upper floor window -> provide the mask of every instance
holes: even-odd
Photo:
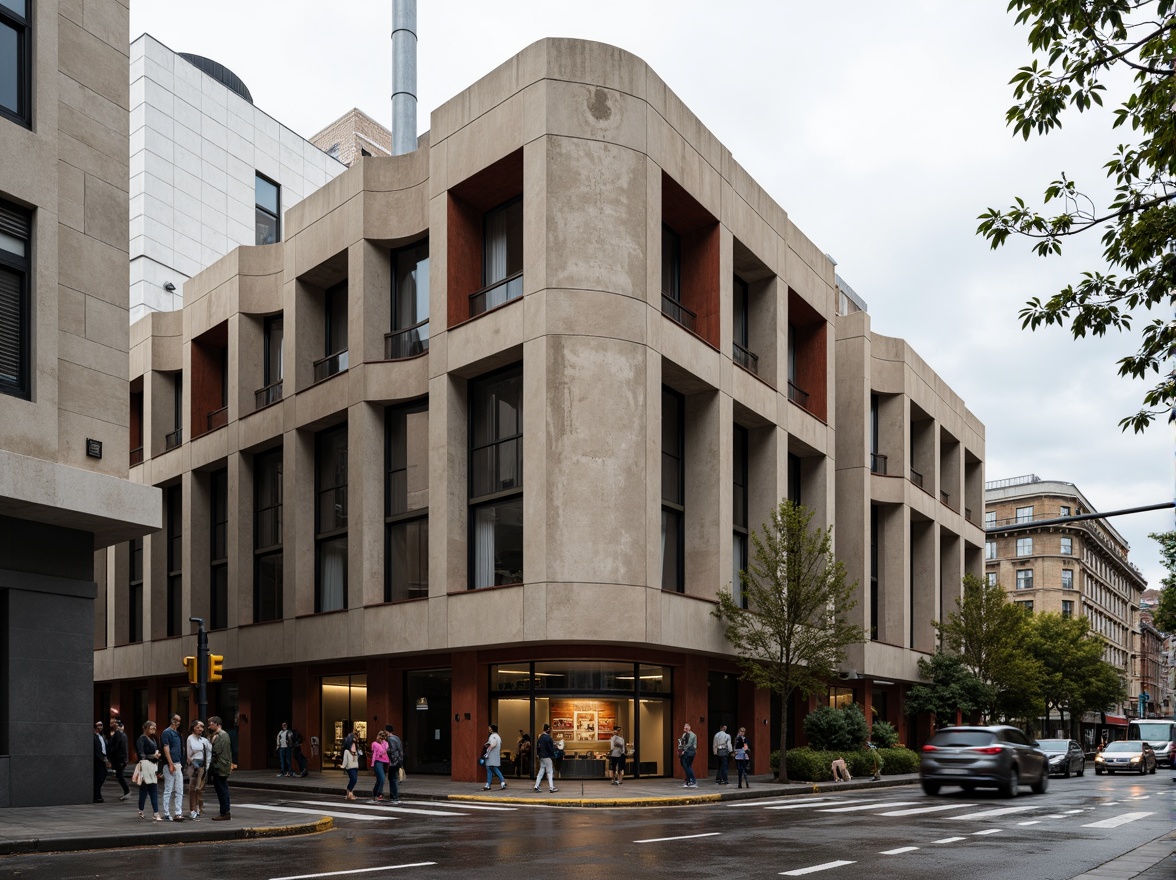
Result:
[[[26,398],[30,397],[30,277],[30,213],[0,200],[0,392]],[[4,64],[2,47],[0,47],[0,67]],[[7,1],[0,0],[0,10]],[[4,29],[0,22],[0,33]]]
[[[283,395],[284,363],[284,316],[280,314],[265,318],[263,336],[263,387],[256,392],[255,404],[258,409],[281,400]]]
[[[392,332],[388,334],[385,355],[388,359],[397,359],[415,356],[428,350],[429,334],[429,246],[427,240],[398,251],[393,255],[394,271],[392,295]]]
[[[348,557],[348,430],[346,425],[320,432],[316,438],[316,514],[315,518],[316,554],[316,577],[315,612],[321,612],[347,609]]]
[[[662,392],[661,467],[661,540],[662,590],[684,592],[684,577],[685,429],[685,402],[683,396],[664,386]]]
[[[754,373],[758,373],[759,357],[749,349],[749,284],[736,274],[733,278],[733,328],[734,342],[733,357],[736,363]]]
[[[27,127],[31,127],[31,91],[32,74],[31,51],[31,12],[29,0],[0,0],[0,115]]]
[[[1060,555],[1072,555],[1073,552],[1072,547],[1072,537],[1060,537]]]
[[[1034,612],[1034,602],[1031,600],[1017,600],[1014,604],[1030,613]]]
[[[283,554],[283,457],[281,448],[255,456],[254,464],[254,622],[280,620],[283,616],[283,589],[284,577]]]
[[[1073,577],[1074,573],[1072,569],[1063,569],[1061,575],[1061,585],[1063,589],[1074,589]]]
[[[138,537],[129,541],[128,574],[128,631],[127,642],[136,643],[143,641],[143,554],[144,538]]]
[[[324,305],[324,357],[314,363],[314,378],[316,382],[348,369],[348,284],[345,280],[326,290]]]
[[[1016,508],[1015,519],[1017,523],[1029,522],[1033,522],[1033,506],[1029,506],[1025,507],[1020,507]]]
[[[406,407],[390,408],[386,416],[386,464],[387,468],[385,525],[386,555],[385,601],[428,597],[428,521],[429,487],[428,481],[429,423],[427,401]]]
[[[987,511],[985,514],[985,528],[990,529],[996,527],[996,513],[993,511]]]
[[[1030,536],[1025,538],[1018,538],[1016,541],[1016,554],[1019,556],[1025,556],[1032,555],[1033,551],[1033,540]]]
[[[695,329],[695,313],[682,304],[681,285],[681,239],[667,224],[662,225],[662,265],[661,269],[662,311],[678,323],[691,330]]]
[[[735,425],[733,431],[733,458],[732,463],[733,483],[732,506],[733,539],[732,546],[732,593],[734,601],[741,607],[747,608],[747,598],[743,591],[740,573],[748,567],[748,518],[748,462],[749,450],[747,429],[739,425]]]
[[[176,372],[172,374],[172,389],[173,409],[172,430],[165,435],[165,450],[170,450],[180,446],[182,442],[183,404],[183,372]]]
[[[1033,570],[1030,569],[1016,570],[1016,589],[1020,590],[1033,589]]]
[[[211,506],[210,529],[210,597],[209,629],[223,629],[228,627],[228,549],[227,545],[228,531],[228,469],[222,469],[212,472],[210,482]]]
[[[166,561],[167,569],[166,592],[166,636],[171,637],[182,635],[183,549],[183,494],[181,485],[175,485],[165,489],[166,521]]]
[[[470,314],[477,315],[521,296],[523,291],[523,201],[521,195],[486,213],[483,218],[483,265],[482,288],[471,300]]]
[[[994,587],[998,585],[998,576],[996,572],[987,572],[986,575],[986,582],[988,587]]]
[[[996,541],[985,541],[985,560],[995,560],[997,557]]]
[[[1064,619],[1068,619],[1073,618],[1074,602],[1070,600],[1065,600],[1061,602],[1062,608],[1061,614]]]
[[[255,213],[256,245],[272,244],[278,242],[281,236],[280,225],[280,186],[257,172],[255,179]]]
[[[516,366],[470,383],[470,510],[471,586],[475,588],[523,582],[523,375],[521,366]]]
[[[1060,517],[1066,517],[1071,516],[1071,506],[1062,505],[1060,508]]]

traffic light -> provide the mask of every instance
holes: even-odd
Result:
[[[223,655],[209,654],[209,670],[208,681],[213,682],[222,680],[222,674],[223,670],[222,666],[224,659]]]
[[[198,672],[197,657],[193,656],[185,656],[183,659],[183,664],[186,668],[188,672],[188,677],[190,684],[194,684],[198,683]]]

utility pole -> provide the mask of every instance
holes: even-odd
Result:
[[[190,622],[198,624],[198,643],[196,659],[197,671],[198,705],[198,717],[206,721],[207,709],[207,686],[209,670],[208,658],[209,654],[208,642],[204,619],[197,617],[189,617]]]

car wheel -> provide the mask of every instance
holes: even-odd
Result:
[[[1005,798],[1016,798],[1019,793],[1019,777],[1018,770],[1015,766],[1011,768],[1009,776],[999,785],[998,790],[1001,796]]]
[[[1079,777],[1084,776],[1085,766],[1085,759],[1083,758],[1075,775]]]
[[[940,783],[931,781],[922,781],[922,788],[925,793],[930,796],[934,796],[938,794],[940,790]]]
[[[1043,768],[1038,780],[1031,785],[1031,789],[1034,794],[1044,794],[1047,790],[1049,781],[1048,764]],[[1066,776],[1069,777],[1069,767],[1067,763],[1067,769]]]
[[[961,786],[962,791],[966,792],[970,792],[974,791],[976,787],[975,784],[968,782],[970,783],[962,783]],[[1176,779],[1176,777],[1173,778]]]
[[[1115,771],[1110,769],[1105,770],[1105,771],[1107,775],[1114,775]]]
[[[1071,775],[1071,764],[1069,760],[1067,760],[1063,774],[1063,778],[1069,779]]]

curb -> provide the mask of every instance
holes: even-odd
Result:
[[[123,849],[180,844],[252,840],[313,834],[331,830],[334,826],[332,818],[324,817],[312,822],[268,827],[250,827],[179,832],[173,831],[161,832],[148,835],[134,834],[81,836],[64,838],[38,838],[0,842],[0,856],[56,853],[108,849]]]

